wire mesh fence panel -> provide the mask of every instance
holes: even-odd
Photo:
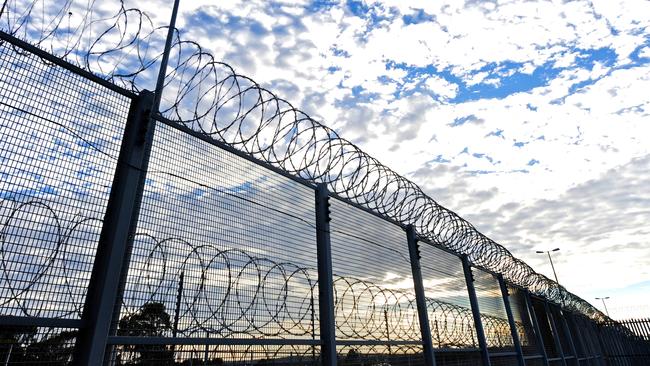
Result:
[[[481,313],[481,317],[488,347],[490,352],[510,352],[514,351],[513,341],[500,286],[497,279],[491,274],[476,268],[472,268],[479,309]]]
[[[313,188],[297,182],[325,183],[340,196],[404,223],[414,223],[416,233],[433,241],[445,238],[434,226],[466,243],[466,247],[447,246],[480,261],[491,249],[499,254],[474,264],[497,270],[509,261],[526,276],[508,277],[520,284],[540,281],[538,291],[582,315],[575,324],[564,325],[559,308],[547,314],[543,301],[532,301],[550,364],[562,364],[556,338],[566,355],[572,349],[567,326],[580,355],[591,365],[600,356],[615,364],[646,365],[648,322],[603,323],[608,318],[581,299],[530,271],[494,241],[485,242],[467,222],[438,205],[411,183],[368,156],[319,123],[202,50],[195,42],[181,42],[177,32],[173,43],[161,113],[179,124],[172,123],[157,115],[155,139],[129,265],[114,323],[109,356],[115,364],[238,365],[320,365],[315,209]],[[0,32],[0,257],[0,362],[6,365],[68,364],[71,360],[89,280],[131,101],[130,92],[153,86],[167,29],[153,22],[167,17],[166,9],[154,19],[122,2],[100,5],[70,0],[60,7],[38,0],[31,2],[4,2],[0,27],[47,50],[50,54]],[[424,360],[406,237],[400,226],[339,200],[333,200],[331,230],[338,360],[341,365],[421,365]],[[421,264],[430,329],[439,365],[479,365],[476,333],[460,258],[434,246],[421,244]],[[482,322],[494,365],[515,364],[513,343],[498,282],[491,274],[474,269]],[[538,354],[531,316],[521,294],[511,287],[511,302],[517,330],[526,356]],[[100,77],[61,61],[67,59]],[[266,163],[257,164],[240,156],[252,156]],[[349,168],[357,159],[361,162],[352,174]],[[94,327],[86,321],[81,331]]]
[[[439,366],[471,366],[482,365],[482,360],[479,350],[447,348],[448,349],[439,349],[435,351],[436,365]]]
[[[439,348],[477,348],[478,345],[470,303],[462,265],[459,257],[430,245],[422,243],[420,247],[421,258],[420,262],[427,305],[429,323],[434,347]]]
[[[554,305],[550,305],[549,309],[551,313],[551,319],[554,323],[557,331],[558,339],[564,355],[567,357],[574,356],[573,351],[571,344],[571,340],[565,330],[564,323],[563,325],[564,318],[563,320],[564,315],[560,312],[558,307]]]
[[[568,327],[575,345],[578,358],[581,359],[587,358],[591,356],[584,338],[583,333],[582,335],[575,318],[575,314],[571,314],[567,314],[567,319]],[[584,360],[584,364],[588,364],[588,360]]]
[[[370,345],[354,346],[349,345],[345,346],[337,346],[338,359],[336,363],[340,366],[364,366],[368,365],[387,366],[417,366],[424,365],[424,360],[421,346],[387,345]]]
[[[148,170],[143,200],[117,330],[118,335],[125,336],[314,339],[318,331],[318,302],[313,190],[234,155],[165,124],[158,122]]]
[[[532,320],[526,304],[525,293],[516,287],[508,286],[509,300],[512,312],[523,353],[526,356],[539,354],[540,349],[536,337]]]
[[[584,317],[580,316],[577,318],[581,328],[581,332],[588,354],[593,356],[598,355],[602,356],[604,351],[598,335],[596,326]]]
[[[0,363],[5,366],[14,365],[61,365],[61,366],[70,364],[77,335],[77,330],[66,328],[59,328],[28,326],[5,326],[0,327]]]
[[[526,358],[525,361],[525,365],[528,366],[546,366],[546,365],[543,360],[544,359],[538,358]]]
[[[406,238],[404,230],[362,210],[337,200],[331,200],[331,220],[330,225],[334,283],[335,319],[337,340],[373,340],[385,342],[402,341],[412,341],[416,344],[421,342],[414,288]],[[387,346],[379,349],[389,352],[393,346]],[[341,352],[352,352],[346,348]]]
[[[516,356],[510,355],[506,355],[508,356],[493,356],[490,358],[490,362],[491,366],[517,366],[519,365]]]
[[[123,131],[131,100],[65,69],[47,62],[28,52],[4,42],[0,45],[0,199],[0,315],[76,318],[80,316],[114,172]]]
[[[191,366],[219,366],[223,365],[236,366],[261,365],[288,366],[313,366],[320,365],[320,350],[318,346],[295,345],[221,345],[200,344],[196,345],[117,345],[112,353],[111,361],[117,365],[160,365]]]
[[[108,0],[99,2],[82,0],[53,1],[49,0],[31,0],[27,1],[5,1],[0,12],[0,29],[16,37],[35,45],[62,59],[109,80],[114,84],[126,89],[135,91],[155,88],[156,74],[160,66],[160,56],[163,50],[168,21],[171,14],[171,6],[163,6],[155,8],[156,16],[151,18],[144,12],[136,8],[142,4],[136,0]]]
[[[559,357],[559,353],[555,344],[555,341],[549,318],[546,313],[543,302],[536,298],[532,296],[531,301],[533,309],[537,318],[542,340],[544,345],[544,348],[548,358],[552,358]]]

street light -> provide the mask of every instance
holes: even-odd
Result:
[[[549,251],[536,251],[536,253],[541,254],[547,253],[545,254],[547,254],[553,271],[555,278],[557,284],[559,285],[559,281],[554,266],[550,253],[551,252],[555,252],[560,250],[560,248],[556,248]]]
[[[609,318],[609,315],[608,310],[606,305],[605,300],[611,298],[608,296],[606,297],[601,297],[603,298],[598,297],[594,298],[597,300],[601,300],[605,309],[607,315]]]

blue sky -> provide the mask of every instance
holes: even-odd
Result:
[[[560,281],[571,291],[600,307],[594,297],[611,296],[609,309],[613,316],[650,316],[650,227],[650,131],[649,122],[650,98],[650,2],[638,0],[614,1],[425,1],[405,0],[364,1],[182,1],[178,22],[184,38],[197,42],[215,56],[332,128],[376,158],[421,186],[434,199],[469,220],[481,231],[548,276],[552,275],[547,259],[534,251],[561,247],[555,255]],[[151,17],[154,27],[165,25],[169,18],[168,2],[153,0],[144,3],[125,1],[126,7],[139,7]],[[100,2],[95,14],[114,14],[116,2]],[[90,60],[94,71],[102,73],[112,60]],[[145,73],[137,83],[145,88],[155,77]],[[104,41],[109,43],[114,34],[106,34]]]
[[[650,315],[650,298],[646,291],[650,273],[649,193],[650,175],[649,98],[646,91],[650,85],[650,7],[645,1],[576,1],[565,3],[554,1],[447,1],[390,1],[229,2],[225,3],[196,2],[183,4],[179,26],[187,38],[196,40],[218,57],[336,130],[387,165],[422,186],[436,200],[470,220],[480,230],[547,275],[551,275],[546,258],[534,254],[535,250],[561,247],[556,259],[559,278],[568,289],[599,306],[593,297],[611,295],[610,311],[629,311],[629,302],[637,303]]]

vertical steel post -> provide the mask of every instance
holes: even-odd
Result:
[[[562,360],[562,365],[567,366],[566,358],[563,349],[559,336],[559,331],[556,323],[555,318],[552,313],[549,305],[548,300],[544,299],[544,306],[545,312],[551,326],[551,330],[553,334],[554,343],[555,343],[558,353]]]
[[[609,353],[605,343],[602,336],[602,327],[595,324],[590,320],[585,321],[586,325],[592,329],[592,342],[594,347],[594,352],[600,350],[601,360],[601,364],[605,365],[609,364]],[[597,344],[593,339],[596,338]]]
[[[503,276],[500,273],[497,277],[500,287],[504,304],[509,325],[511,330],[511,334],[513,341],[514,347],[517,354],[517,360],[519,366],[525,366],[525,362],[518,332],[517,331],[516,324],[512,312],[511,305],[509,299],[509,292]]]
[[[74,363],[80,365],[99,365],[103,363],[107,340],[113,319],[114,310],[118,300],[118,290],[122,273],[128,268],[129,256],[133,242],[144,184],[148,160],[153,138],[153,125],[150,117],[154,94],[145,90],[132,101],[125,128],[115,173],[101,231],[82,316],[82,326],[79,331],[75,348]]]
[[[406,231],[409,254],[412,273],[416,298],[416,302],[423,346],[425,365],[430,366],[435,366],[436,362],[433,349],[432,339],[428,316],[426,301],[420,264],[420,255],[417,241],[414,229],[412,225],[408,225],[405,229]]]
[[[574,357],[574,364],[579,365],[578,357],[578,353],[575,346],[571,332],[567,322],[566,316],[561,308],[560,308],[558,312],[559,317],[562,325],[568,345],[570,349],[569,350]]]
[[[472,312],[479,345],[481,354],[482,362],[484,366],[491,366],[488,349],[481,318],[476,292],[474,286],[474,280],[471,267],[467,255],[462,255],[461,260],[465,277]]]
[[[388,315],[388,309],[386,308],[384,308],[384,317],[386,332],[386,338],[388,342],[388,351],[389,355],[392,355],[392,349],[390,341],[390,333]]]
[[[536,312],[535,311],[529,291],[525,290],[524,294],[524,298],[526,303],[526,307],[532,322],[537,342],[538,347],[538,351],[542,357],[543,365],[549,366],[548,356],[547,356],[545,348],[544,341],[539,324]]]
[[[588,352],[586,351],[586,347],[584,341],[584,334],[581,334],[578,332],[579,328],[577,324],[573,313],[565,313],[565,317],[570,324],[569,329],[573,336],[572,339],[575,338],[577,341],[579,350],[576,357],[580,358],[580,353],[584,356],[588,356]]]
[[[319,301],[320,328],[321,346],[322,364],[327,365],[336,366],[337,362],[334,308],[333,281],[330,235],[330,212],[329,193],[326,184],[321,183],[317,185],[315,192],[316,216],[317,253],[318,269]]]
[[[171,16],[163,52],[154,94],[153,109],[154,113],[158,113],[164,87],[164,82],[166,74],[172,43],[180,0],[174,0]]]

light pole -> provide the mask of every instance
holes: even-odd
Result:
[[[559,286],[559,283],[556,271],[555,270],[553,262],[551,257],[550,252],[555,252],[560,250],[560,248],[556,248],[549,251],[536,251],[536,253],[541,254],[542,254],[546,253],[550,262],[554,275],[556,282]]]
[[[606,297],[598,297],[594,298],[597,300],[601,300],[605,309],[607,316],[610,317],[605,301],[605,300],[611,298],[608,296]]]

